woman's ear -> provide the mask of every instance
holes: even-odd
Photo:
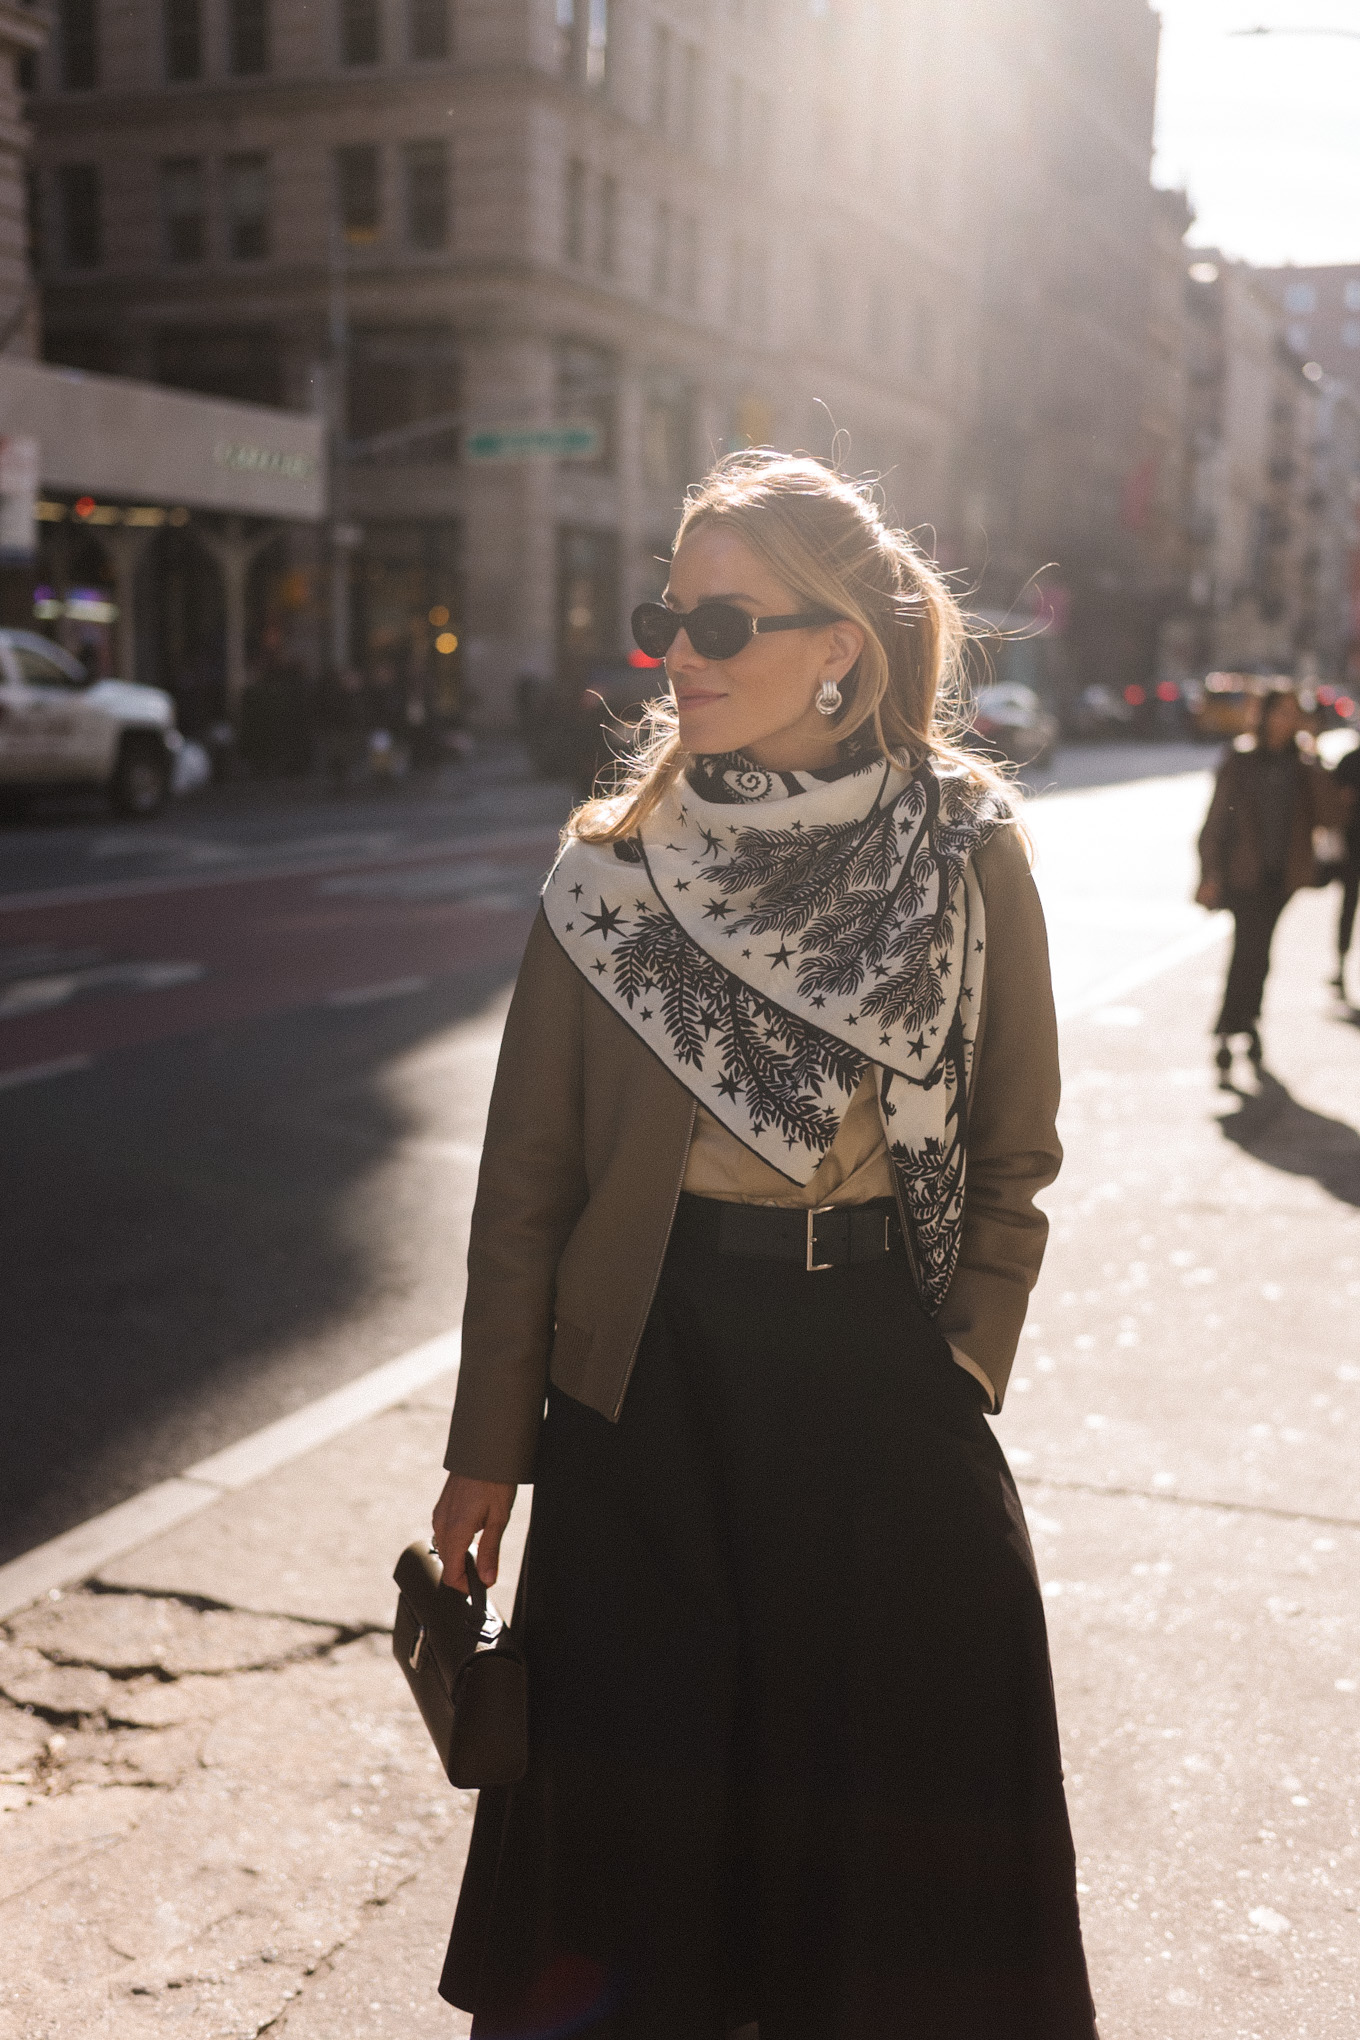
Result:
[[[857,663],[863,651],[866,633],[861,626],[843,618],[828,627],[828,653],[819,678],[841,681]]]

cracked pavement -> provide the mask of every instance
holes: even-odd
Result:
[[[467,2031],[433,1995],[441,1942],[450,1921],[474,1797],[447,1786],[390,1653],[390,1565],[402,1543],[418,1534],[440,1458],[451,1379],[231,1500],[254,1507],[260,1540],[234,1534],[231,1504],[154,1542],[93,1581],[18,1614],[0,1629],[0,1796],[5,1836],[0,1884],[0,1929],[7,1955],[0,1987],[0,2031],[13,2040],[65,2040],[105,2032],[130,2040],[153,2034],[306,2036],[311,1998],[334,1996],[337,1956],[374,1939],[377,1922],[421,1879],[426,1910],[416,1956],[384,1963],[381,1984],[367,1981],[360,2032]],[[277,1523],[282,1519],[348,1557],[342,1518],[366,1525],[367,1562],[351,1567],[348,1588],[322,1582],[320,1597],[351,1601],[352,1615],[286,1609]]]

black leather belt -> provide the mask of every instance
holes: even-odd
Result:
[[[721,1204],[717,1238],[718,1251],[725,1255],[788,1261],[800,1264],[807,1272],[821,1272],[848,1265],[871,1262],[905,1251],[894,1201],[881,1199],[862,1205],[801,1209],[727,1203]]]

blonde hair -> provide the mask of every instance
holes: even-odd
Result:
[[[999,785],[1001,777],[984,759],[957,749],[966,619],[940,571],[908,533],[885,523],[868,484],[856,482],[809,457],[756,448],[726,455],[688,495],[673,550],[702,525],[719,524],[732,531],[781,579],[799,606],[827,608],[864,631],[864,648],[842,687],[848,703],[835,727],[842,738],[870,726],[879,752],[912,769],[926,759],[965,770],[976,782]],[[632,835],[692,761],[681,745],[673,703],[665,696],[649,705],[634,751],[621,762],[621,785],[578,806],[567,825],[569,835],[605,843]]]

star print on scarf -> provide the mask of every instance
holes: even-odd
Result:
[[[689,779],[676,782],[635,839],[608,845],[568,839],[544,889],[544,916],[574,966],[723,1125],[789,1180],[805,1185],[830,1148],[867,1063],[876,1067],[879,1103],[924,1304],[933,1312],[943,1300],[957,1262],[966,1176],[967,1102],[985,954],[984,908],[970,858],[985,835],[1011,818],[1004,797],[927,763],[912,773],[861,752],[833,774],[768,774],[740,757],[699,760]]]

